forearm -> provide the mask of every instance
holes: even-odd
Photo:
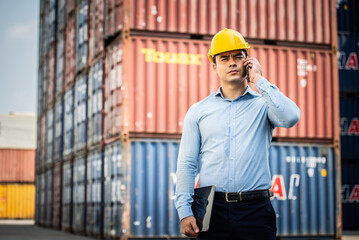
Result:
[[[290,99],[281,93],[279,89],[274,85],[270,84],[266,79],[262,77],[256,82],[255,86],[261,94],[263,98],[266,102],[269,108],[268,113],[268,117],[270,121],[274,127],[282,127],[289,128],[295,125],[299,121],[300,115],[300,111],[297,105]]]

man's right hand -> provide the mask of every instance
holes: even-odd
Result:
[[[196,223],[196,218],[195,220],[194,216],[190,216],[183,219],[182,218],[181,225],[181,232],[187,236],[190,237],[194,237],[198,236],[199,232],[199,229]]]

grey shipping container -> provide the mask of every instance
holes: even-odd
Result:
[[[59,160],[62,158],[63,148],[63,100],[61,97],[55,104],[55,118],[54,125],[55,123],[54,143],[54,161]]]
[[[70,231],[72,228],[72,205],[73,201],[72,180],[73,174],[72,163],[71,161],[67,161],[63,163],[62,176],[62,216],[61,229],[66,231]]]
[[[76,21],[75,48],[76,48],[75,53],[75,71],[77,72],[83,69],[87,65],[88,51],[88,1],[86,0],[80,0],[82,1],[78,1],[77,5],[76,14]]]
[[[45,220],[45,226],[50,227],[52,227],[52,188],[53,190],[52,181],[52,169],[48,169],[46,172],[45,179],[46,177],[45,199],[45,213],[46,211]]]
[[[74,138],[73,140],[74,134],[74,90],[75,89],[71,88],[64,94],[64,142],[63,155],[69,155],[73,150],[73,146]]]
[[[86,211],[85,213],[86,208],[85,204],[86,190],[86,181],[85,183],[86,177],[86,159],[81,155],[79,156],[75,156],[73,167],[73,218],[72,223],[73,221],[72,229],[74,232],[81,233],[85,232]]]
[[[76,81],[75,83],[74,106],[74,149],[75,151],[80,150],[84,148],[86,144],[87,116],[87,75],[85,74],[81,74],[83,75],[78,76]]]
[[[54,110],[52,107],[51,109],[47,111],[46,122],[46,161],[46,165],[50,165],[53,161],[53,153],[54,135]]]

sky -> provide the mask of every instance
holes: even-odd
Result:
[[[0,114],[7,114],[11,112],[17,112],[36,113],[37,109],[37,80],[38,58],[38,38],[39,4],[39,0],[0,0],[0,91]]]

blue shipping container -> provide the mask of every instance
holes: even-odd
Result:
[[[358,4],[356,0],[336,0],[337,14],[337,28],[339,32],[349,32],[353,33],[358,30],[355,28],[359,27],[357,25],[358,11],[357,4]]]
[[[339,73],[340,91],[350,93],[359,93],[359,75],[358,71],[359,71],[358,59],[359,49],[359,36],[355,34],[348,34],[344,33],[342,34],[338,34],[338,65]]]
[[[76,40],[75,51],[75,66],[76,72],[77,72],[83,69],[87,64],[87,60],[88,52],[87,54],[88,44],[88,1],[86,0],[81,0],[78,4],[76,11],[76,32],[75,36]]]
[[[73,150],[73,145],[74,139],[73,141],[74,131],[74,92],[73,88],[71,88],[65,93],[64,98],[64,143],[63,154],[64,156],[70,154]]]
[[[73,198],[72,183],[73,173],[72,164],[69,160],[63,164],[62,181],[62,225],[61,223],[62,230],[70,231],[72,226],[72,204]]]
[[[340,112],[341,134],[341,154],[342,158],[347,159],[359,159],[359,98],[340,97]]]
[[[86,170],[86,162],[84,156],[75,156],[73,167],[73,220],[72,230],[75,232],[85,232],[85,208],[86,180],[85,176]]]
[[[359,229],[359,215],[358,217],[359,209],[359,160],[353,161],[348,161],[342,160],[342,206],[343,228],[344,230],[348,230]]]
[[[103,166],[102,157],[102,153],[98,149],[93,151],[89,152],[87,159],[87,197],[86,202],[87,212],[86,233],[90,235],[101,235],[102,207],[102,178]]]
[[[45,198],[46,204],[45,210],[46,214],[45,221],[45,226],[50,227],[51,227],[52,223],[52,169],[48,169],[46,172],[45,177],[46,175],[46,187],[45,194],[46,200]]]
[[[278,236],[306,237],[311,236],[335,236],[335,228],[336,224],[335,213],[334,159],[333,149],[327,146],[283,144],[272,144],[269,158],[272,177],[272,189],[275,195],[272,202],[277,214]],[[122,147],[123,156],[131,157],[122,157],[123,167],[130,166],[124,174],[124,180],[118,184],[129,187],[130,199],[127,199],[127,194],[114,195],[116,201],[130,205],[130,219],[122,219],[122,223],[130,223],[130,229],[126,229],[130,237],[180,237],[180,222],[173,202],[176,183],[176,168],[179,145],[178,141],[171,141],[149,139],[131,141],[130,147]],[[118,208],[116,212],[112,211],[108,214],[125,216]],[[122,225],[121,229],[115,229],[116,236],[120,235],[120,230],[127,227]],[[111,218],[105,218],[104,226]],[[130,155],[126,152],[130,150]]]
[[[51,164],[53,161],[53,152],[54,128],[54,110],[53,108],[49,110],[48,109],[46,120],[46,160],[46,164]]]
[[[56,95],[60,94],[63,90],[64,76],[64,33],[59,31],[58,36],[56,52],[56,83],[55,87],[56,91]]]
[[[62,158],[63,146],[63,101],[61,98],[55,105],[55,130],[54,149],[54,159],[57,160],[61,159]]]
[[[88,81],[88,131],[87,144],[90,146],[97,143],[101,142],[102,132],[102,106],[103,98],[102,100],[103,93],[102,95],[103,89],[102,85],[103,83],[103,65],[102,60],[99,60],[94,66],[90,68],[89,72]]]
[[[104,161],[104,172],[105,180],[104,184],[105,192],[104,201],[105,205],[104,210],[104,235],[107,237],[121,237],[122,232],[121,228],[123,199],[123,197],[126,193],[123,191],[126,189],[123,181],[124,175],[122,164],[122,149],[121,144],[119,141],[112,143],[105,146]]]
[[[84,148],[86,144],[86,134],[87,130],[86,126],[87,116],[86,111],[87,113],[87,81],[86,74],[83,74],[77,78],[75,85],[75,94],[74,99],[75,97],[74,103],[75,101],[74,108],[74,149],[75,151],[80,150]]]

